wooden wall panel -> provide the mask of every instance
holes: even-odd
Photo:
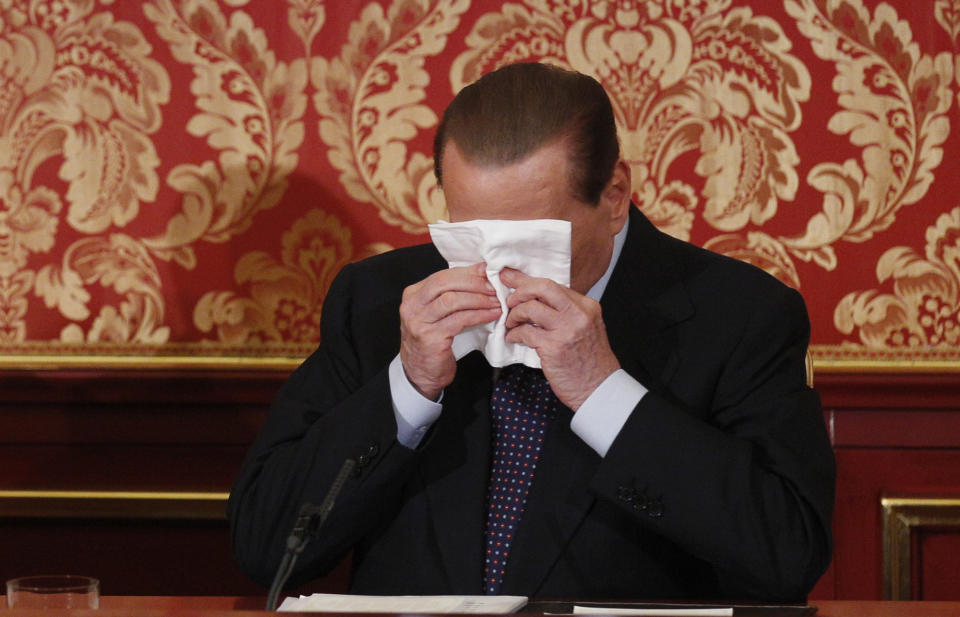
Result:
[[[107,594],[177,593],[243,594],[263,593],[232,565],[223,510],[210,515],[197,509],[172,516],[159,511],[91,513],[89,506],[53,515],[38,508],[17,511],[3,491],[143,491],[226,493],[284,375],[278,372],[178,371],[8,371],[0,373],[0,476],[0,578],[45,571],[71,571],[102,576]],[[838,491],[834,527],[836,541],[834,563],[813,592],[810,599],[879,599],[883,597],[882,500],[883,496],[960,497],[960,375],[859,374],[817,374],[816,385],[822,396],[838,462]],[[924,528],[915,562],[921,570],[910,582],[924,599],[960,599],[953,584],[955,537]],[[348,564],[306,590],[342,591],[346,585]]]
[[[122,595],[265,595],[265,591],[248,579],[232,562],[224,509],[225,497],[275,393],[286,377],[281,372],[205,371],[0,371],[0,580],[28,574],[66,572],[99,576],[105,594]],[[348,562],[322,581],[318,581],[302,591],[344,591],[348,575]],[[67,497],[51,496],[50,491],[68,491]]]
[[[837,496],[834,520],[835,549],[833,566],[811,597],[825,599],[884,599],[884,562],[881,499],[892,496],[948,499],[960,497],[960,375],[947,373],[933,374],[896,374],[817,374],[816,385],[821,394],[838,464]],[[937,549],[943,544],[940,538],[932,541],[930,552],[917,552],[912,562],[919,568],[911,580],[912,589],[908,597],[928,599],[960,599],[960,591],[954,583],[956,569],[943,567]]]
[[[175,521],[100,519],[60,519],[16,518],[0,522],[0,542],[5,548],[0,574],[5,579],[24,574],[67,572],[95,576],[101,580],[102,593],[109,595],[259,595],[263,592],[248,580],[231,561],[227,547],[227,529],[224,521]]]
[[[261,592],[232,564],[223,507],[232,479],[274,393],[284,377],[279,374],[140,372],[47,372],[9,371],[0,376],[0,542],[0,580],[26,574],[68,572],[99,576],[107,594],[189,593],[212,594],[253,594]],[[152,500],[127,499],[123,508],[107,496],[116,491],[183,493],[219,492],[219,500],[201,508],[171,501],[169,494]],[[57,507],[50,506],[49,491],[79,491],[85,498],[59,500]]]
[[[883,599],[907,600],[960,599],[960,590],[956,589],[955,573],[960,570],[960,552],[949,553],[950,548],[960,548],[960,498],[906,497],[885,497],[882,501],[883,564]]]
[[[919,534],[919,566],[914,576],[914,584],[918,591],[917,598],[925,601],[954,600],[960,599],[957,577],[960,572],[960,529],[953,528],[940,531],[927,531]]]

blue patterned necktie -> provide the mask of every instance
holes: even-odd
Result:
[[[490,596],[500,593],[505,567],[517,526],[524,510],[549,420],[553,419],[560,404],[540,370],[516,364],[502,369],[494,387],[491,402],[493,453],[491,476],[487,494],[488,508],[486,531],[486,560],[484,570],[485,593]]]

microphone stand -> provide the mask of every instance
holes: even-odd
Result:
[[[295,526],[286,541],[286,550],[276,573],[267,598],[266,607],[267,612],[275,610],[279,595],[293,571],[297,559],[310,541],[317,536],[319,530],[322,526],[332,510],[337,497],[341,490],[347,478],[353,470],[356,464],[353,458],[348,458],[344,462],[323,501],[319,507],[309,503],[305,503],[301,506]]]

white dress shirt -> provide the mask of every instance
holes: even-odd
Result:
[[[632,411],[647,392],[646,388],[623,370],[619,369],[606,378],[582,404],[572,418],[571,430],[602,456],[606,453]],[[388,370],[394,413],[398,428],[398,442],[409,448],[416,448],[426,433],[441,413],[442,404],[423,397],[407,379],[398,353],[391,363]],[[610,262],[604,274],[588,291],[587,296],[595,300],[600,300],[619,257],[626,237],[628,221],[616,236]]]

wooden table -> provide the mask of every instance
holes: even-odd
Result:
[[[230,597],[216,596],[190,597],[168,596],[103,596],[99,610],[68,611],[71,616],[82,617],[263,617],[273,614],[263,610],[265,599],[258,597]],[[872,601],[819,601],[814,603],[817,608],[816,617],[960,617],[960,602],[894,602]],[[55,613],[49,611],[8,609],[4,597],[0,596],[0,617],[49,617]],[[527,614],[537,614],[528,609]]]

